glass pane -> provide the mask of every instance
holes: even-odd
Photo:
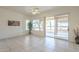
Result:
[[[39,30],[39,20],[33,20],[33,30]]]
[[[47,30],[50,30],[50,27],[46,27]]]
[[[57,16],[57,36],[62,37],[68,38],[68,15],[59,15],[61,16]]]
[[[55,24],[55,20],[51,20],[51,28],[53,26],[54,28]]]
[[[28,24],[30,21],[31,20],[26,20],[26,30],[30,30],[28,28]]]
[[[44,28],[43,27],[44,21],[40,20],[40,25],[39,23],[40,27],[40,31],[43,31]]]
[[[54,27],[55,29],[54,25],[55,27],[55,22],[54,17],[46,17],[46,36],[54,37]]]
[[[46,22],[46,26],[50,26],[51,20],[47,20]]]
[[[68,22],[58,22],[58,26],[68,26]]]

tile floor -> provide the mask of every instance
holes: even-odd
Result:
[[[13,38],[0,40],[0,52],[78,52],[79,50],[79,45],[74,44],[76,43],[71,43],[67,41],[56,39],[48,37],[42,38],[44,37],[39,37],[31,35],[32,36],[22,36]]]

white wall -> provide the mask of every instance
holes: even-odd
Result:
[[[16,36],[26,34],[25,29],[25,21],[27,18],[27,17],[19,13],[5,9],[0,8],[0,39],[3,39]],[[20,26],[8,26],[8,20],[15,20],[20,21]]]
[[[53,16],[64,14],[66,13],[69,14],[69,41],[75,42],[75,41],[74,37],[75,39],[74,31],[73,30],[75,26],[79,24],[79,7],[58,7],[54,9],[53,9],[39,15],[35,16],[35,17],[39,18],[40,17]],[[39,32],[39,34],[40,34],[40,33]]]

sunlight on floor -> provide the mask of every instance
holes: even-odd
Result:
[[[60,52],[75,52],[79,51],[79,45],[77,45],[74,43],[73,43],[66,41],[52,38],[48,37],[37,37],[33,35],[30,36],[30,35],[26,36],[22,36],[9,39],[0,40],[0,51],[7,52],[57,52],[55,51]]]

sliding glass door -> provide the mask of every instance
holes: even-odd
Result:
[[[54,37],[54,32],[55,22],[54,17],[46,17],[46,36],[53,37]]]
[[[57,15],[59,16],[47,17],[46,18],[46,25],[45,23],[46,27],[46,36],[53,37],[61,39],[65,39],[68,40],[68,15]]]
[[[28,24],[30,21],[31,20],[26,20],[26,31],[30,30],[28,28]]]
[[[56,31],[57,29],[55,36],[55,37],[63,39],[66,39],[67,41],[68,37],[68,15],[59,15],[61,16],[56,16],[55,20],[56,19],[57,20],[56,23],[57,23],[56,26]]]

